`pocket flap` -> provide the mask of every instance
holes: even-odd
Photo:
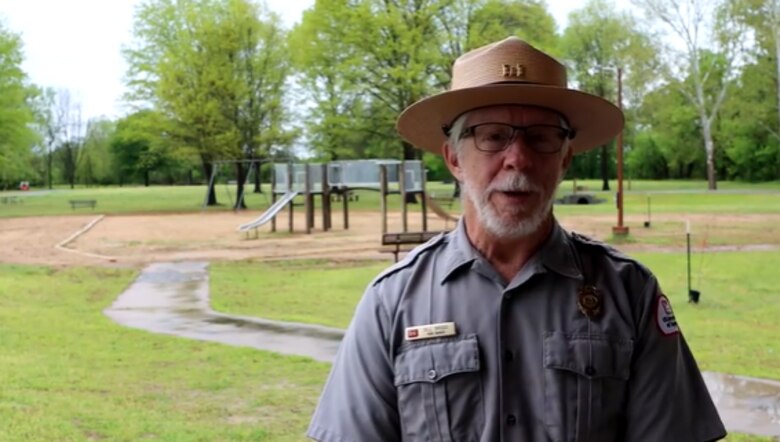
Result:
[[[450,375],[465,372],[476,372],[480,370],[479,348],[476,334],[471,334],[459,339],[416,343],[403,350],[395,359],[395,385],[399,386],[410,383],[419,382],[434,383]]]
[[[629,379],[632,353],[633,349],[633,340],[601,335],[569,334],[558,332],[546,332],[544,339],[544,368],[567,370],[589,378],[617,378],[625,380]]]

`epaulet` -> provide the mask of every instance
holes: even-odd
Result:
[[[426,242],[416,247],[412,250],[402,259],[380,273],[373,281],[370,285],[373,286],[380,282],[391,275],[405,268],[413,266],[421,255],[437,248],[446,243],[447,233],[440,233]]]
[[[588,249],[601,251],[609,256],[618,260],[635,262],[635,260],[617,249],[601,241],[596,240],[576,232],[570,232],[570,237],[578,248],[582,247]]]

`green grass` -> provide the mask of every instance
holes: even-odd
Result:
[[[220,311],[286,321],[313,323],[342,328],[348,325],[357,302],[366,286],[388,264],[367,262],[338,263],[316,260],[301,260],[254,264],[246,262],[234,263],[213,263],[209,266],[213,309]]]
[[[700,254],[692,259],[694,289],[702,291],[702,299],[699,305],[688,304],[685,254],[649,253],[636,254],[637,258],[653,270],[671,300],[686,337],[703,369],[766,378],[780,379],[780,324],[776,319],[780,314],[780,274],[776,270],[780,252],[735,253]],[[211,290],[215,309],[245,315],[321,324],[336,327],[346,326],[365,287],[386,264],[354,264],[343,266],[314,261],[278,263],[224,263],[211,265]]]
[[[780,331],[780,324],[776,319],[780,314],[780,277],[775,268],[780,259],[780,252],[755,252],[751,253],[721,253],[695,256],[693,260],[693,287],[703,292],[699,305],[687,304],[687,279],[685,255],[680,254],[644,253],[635,256],[654,271],[673,304],[684,334],[702,369],[765,378],[780,379],[780,345],[777,341]],[[300,261],[279,263],[229,263],[211,265],[211,287],[215,308],[245,315],[323,324],[338,327],[345,327],[365,287],[386,264],[352,263],[346,267],[319,261]],[[726,440],[734,442],[770,441],[775,439],[734,433]]]
[[[780,334],[780,324],[776,319],[780,314],[780,275],[776,270],[776,263],[780,262],[780,252],[754,252],[750,253],[720,253],[695,256],[693,260],[693,287],[703,292],[699,305],[687,303],[687,277],[685,256],[681,254],[649,253],[636,254],[636,258],[652,269],[661,283],[663,290],[672,301],[677,318],[702,370],[716,371],[763,378],[780,379],[780,345],[776,339]],[[211,288],[213,303],[216,309],[246,315],[321,324],[338,327],[346,327],[365,286],[387,265],[373,263],[336,265],[321,261],[298,261],[279,263],[253,263],[249,262],[216,264],[211,266]],[[765,442],[776,439],[733,433],[726,440],[733,442]]]
[[[636,254],[637,258],[647,265],[658,275],[664,291],[670,298],[681,327],[695,354],[702,369],[765,378],[780,379],[780,323],[777,319],[780,315],[780,275],[777,271],[777,265],[780,261],[780,252],[758,252],[744,253],[733,252],[729,253],[698,254],[692,258],[692,288],[701,291],[701,299],[699,305],[687,303],[687,276],[685,255],[679,254]]]
[[[58,269],[32,266],[0,265],[0,410],[3,442],[108,440],[115,441],[157,440],[172,441],[304,441],[303,435],[329,366],[306,359],[150,333],[118,326],[101,313],[136,276],[131,270],[100,268]],[[780,378],[776,341],[779,304],[776,292],[780,277],[771,265],[780,259],[780,252],[709,254],[694,261],[694,286],[703,292],[701,305],[687,305],[681,255],[668,254],[637,255],[655,270],[672,302],[688,339],[703,369]],[[381,263],[335,263],[309,260],[278,263],[216,263],[211,266],[211,289],[217,309],[237,313],[345,327],[366,284],[387,264]],[[772,439],[734,434],[729,441],[756,442]]]
[[[96,213],[110,214],[164,212],[196,212],[202,210],[206,189],[205,185],[183,186],[60,188],[40,193],[32,192],[0,192],[0,196],[17,195],[23,203],[0,205],[0,217],[36,216],[92,213],[92,209],[87,208],[71,209],[68,201],[74,199],[93,199],[97,201]],[[724,182],[720,183],[721,192],[706,192],[706,183],[687,181],[633,181],[631,190],[626,190],[624,207],[626,215],[635,214],[645,215],[647,208],[647,196],[651,195],[651,213],[780,213],[780,182],[756,184]],[[600,192],[601,183],[592,181],[577,181],[577,185],[585,185],[588,192],[606,199],[607,203],[592,205],[558,205],[556,209],[561,215],[598,214],[615,214],[614,195],[616,185],[614,181],[610,183],[612,191]],[[377,191],[361,190],[356,192],[359,200],[349,202],[349,209],[357,211],[380,209],[380,195]],[[230,211],[235,197],[235,187],[221,184],[216,188],[219,207],[208,207],[208,211]],[[250,211],[263,211],[271,202],[270,185],[264,184],[264,194],[246,193],[246,203]],[[451,196],[454,185],[432,182],[427,184],[427,191],[431,194]],[[401,204],[399,195],[392,195],[387,198],[390,211],[400,211]],[[567,180],[559,188],[559,195],[571,193],[572,183]],[[342,210],[341,203],[333,202],[333,209],[336,213]],[[448,211],[459,212],[459,206],[457,201]],[[410,205],[409,211],[420,211],[419,205]],[[318,211],[321,204],[319,197],[315,202]],[[299,196],[296,201],[302,203],[303,197]]]
[[[624,181],[624,190],[627,192],[653,192],[679,190],[690,191],[707,191],[707,180],[633,180],[626,178]],[[757,191],[780,191],[780,181],[757,183],[726,181],[719,181],[717,184],[719,190],[723,190],[732,191],[736,190]],[[576,180],[576,186],[585,188],[585,191],[596,191],[602,189],[602,180],[590,179],[586,180]],[[566,180],[561,184],[561,188],[570,191],[573,187],[573,180]],[[613,179],[608,181],[611,189],[617,190],[617,181]]]
[[[131,271],[94,268],[55,269],[4,265],[0,267],[0,402],[1,440],[5,442],[110,440],[115,441],[161,440],[170,441],[300,441],[330,366],[301,357],[287,357],[261,351],[154,334],[117,325],[101,313],[135,276]]]

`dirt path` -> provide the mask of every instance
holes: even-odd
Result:
[[[270,225],[260,227],[258,238],[238,232],[236,227],[254,218],[249,214],[232,213],[106,216],[97,221],[98,215],[18,218],[0,219],[0,262],[62,266],[79,265],[100,265],[140,267],[152,262],[194,260],[206,261],[219,260],[314,258],[373,259],[391,261],[391,254],[380,253],[381,217],[378,212],[356,212],[350,214],[350,230],[344,230],[341,219],[333,219],[334,228],[329,232],[322,232],[319,218],[312,234],[305,234],[303,216],[299,214],[295,219],[296,233],[287,232],[288,219],[286,214],[280,214],[277,233],[270,233]],[[714,217],[710,215],[663,215],[654,217],[652,229],[642,228],[643,218],[626,218],[626,224],[631,226],[632,242],[618,247],[628,252],[645,250],[672,251],[683,250],[685,221],[690,220],[696,234],[694,244],[698,249],[725,250],[775,249],[780,247],[780,215],[728,215]],[[561,218],[561,225],[595,238],[603,239],[609,237],[615,216],[578,216]],[[428,230],[441,230],[453,227],[453,223],[429,218]],[[391,214],[388,224],[388,231],[402,231],[400,214]],[[421,220],[418,214],[409,214],[409,231],[421,230]],[[95,225],[79,236],[80,231],[96,220]]]

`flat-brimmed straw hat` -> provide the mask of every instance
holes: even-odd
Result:
[[[624,118],[620,108],[603,98],[567,87],[566,69],[561,63],[515,36],[471,51],[458,58],[453,66],[451,87],[448,91],[423,99],[413,104],[402,112],[397,122],[397,130],[402,137],[416,147],[439,154],[449,128],[457,117],[470,110],[495,105],[518,104],[548,108],[561,113],[576,132],[572,142],[574,153],[580,153],[607,143],[623,129]]]

